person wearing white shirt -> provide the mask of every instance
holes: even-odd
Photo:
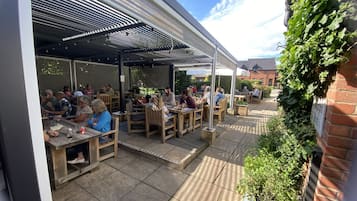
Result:
[[[254,88],[252,96],[254,97],[258,97],[259,98],[260,93],[259,89],[255,88]]]
[[[162,97],[164,104],[170,106],[176,106],[176,103],[174,95],[171,91],[170,87],[166,87],[165,90],[165,92]]]

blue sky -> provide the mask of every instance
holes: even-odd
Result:
[[[200,22],[219,42],[239,60],[245,60],[249,58],[261,58],[278,57],[281,51],[281,47],[285,40],[283,34],[286,29],[283,23],[284,19],[285,4],[285,0],[178,0],[178,2]]]
[[[200,21],[201,20],[204,18],[209,16],[210,10],[220,1],[218,0],[178,0],[178,2],[198,20]]]

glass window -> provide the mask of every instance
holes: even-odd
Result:
[[[274,80],[270,79],[269,78],[269,82],[268,85],[271,86],[272,86],[272,81]]]
[[[36,64],[38,80],[39,89],[41,94],[43,93],[45,89],[51,89],[55,92],[63,89],[64,86],[70,86],[71,82],[70,79],[70,61],[68,60],[59,59],[53,58],[37,57],[36,60]]]

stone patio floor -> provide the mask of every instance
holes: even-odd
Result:
[[[153,158],[144,156],[136,152],[128,151],[119,145],[118,157],[114,159],[109,159],[101,163],[98,169],[75,179],[67,183],[52,193],[54,201],[159,201],[163,200],[180,201],[235,201],[242,200],[241,196],[235,191],[239,180],[243,175],[243,160],[245,155],[255,146],[258,136],[266,132],[266,123],[269,118],[276,115],[277,105],[274,97],[278,94],[273,89],[272,98],[265,99],[259,104],[249,104],[249,116],[236,116],[226,115],[225,121],[215,126],[220,134],[215,143],[197,155],[188,166],[181,170],[173,167],[158,160],[153,160]],[[157,148],[157,150],[165,150],[166,155],[178,147],[166,148],[176,144],[168,142],[167,145],[158,145],[165,148]],[[199,136],[196,132],[187,135]],[[185,149],[181,142],[181,148]],[[153,141],[149,143],[157,143]],[[167,153],[167,149],[171,149]],[[159,141],[153,138],[152,140]]]

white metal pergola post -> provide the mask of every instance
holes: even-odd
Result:
[[[235,89],[236,81],[237,73],[237,69],[236,67],[233,71],[231,83],[231,90],[230,103],[229,101],[230,105],[230,109],[234,109],[234,105],[233,107],[234,101]]]
[[[213,129],[213,115],[215,103],[214,102],[215,83],[215,81],[216,75],[215,77],[216,72],[217,54],[218,49],[217,45],[216,45],[214,54],[212,62],[211,73],[211,85],[210,98],[210,102],[209,119],[209,125],[208,129],[211,130]]]

